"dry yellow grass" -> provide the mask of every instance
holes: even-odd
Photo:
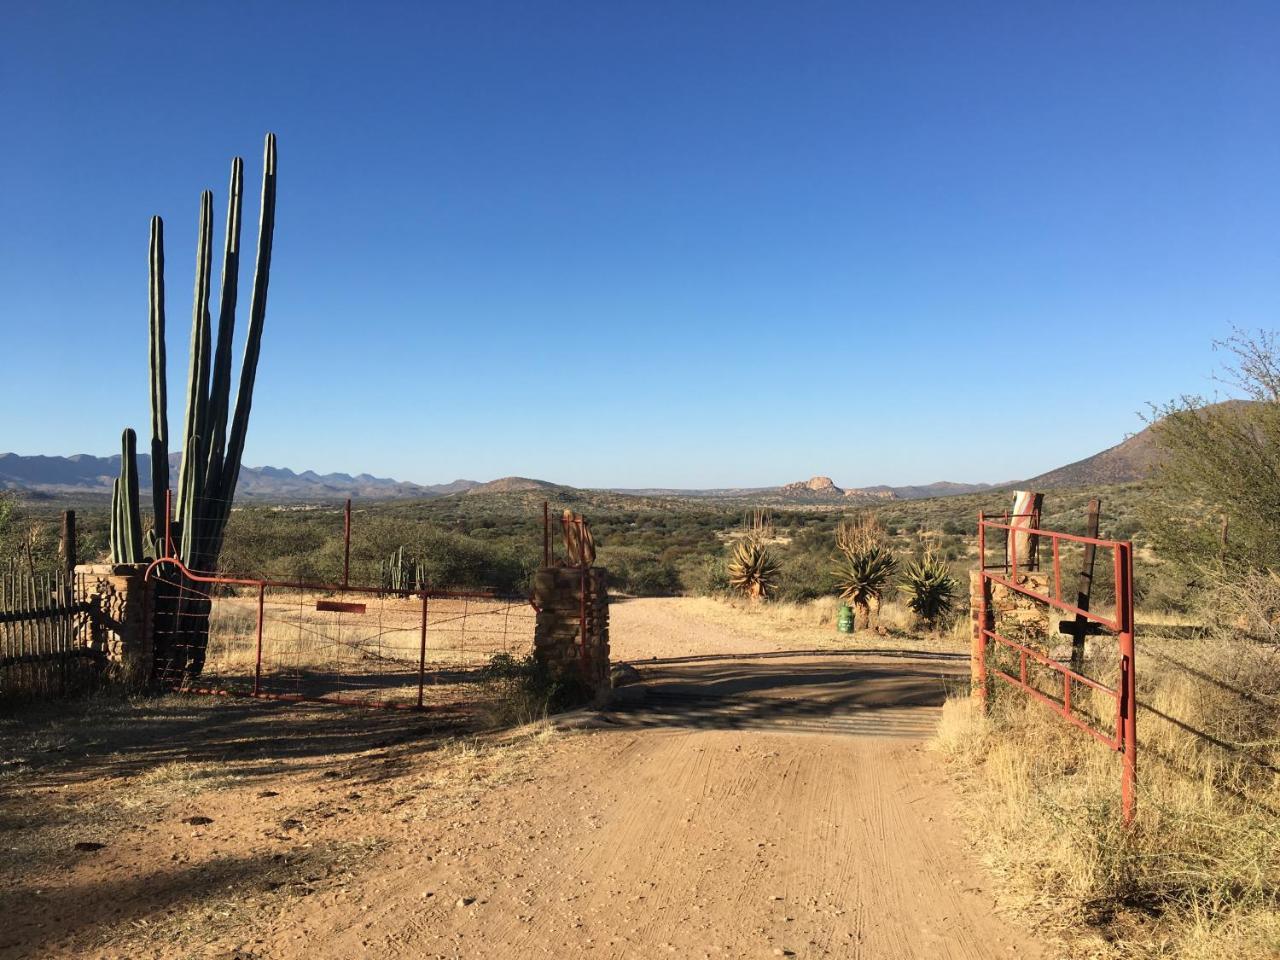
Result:
[[[754,635],[814,649],[880,649],[888,644],[923,649],[960,651],[968,649],[967,621],[960,617],[952,627],[933,633],[922,633],[915,628],[914,616],[905,605],[896,600],[885,600],[876,619],[879,630],[862,629],[852,634],[841,634],[836,631],[836,620],[841,601],[835,598],[823,598],[801,603],[782,601],[754,602],[745,599],[700,597],[681,598],[681,608],[687,614],[709,622],[749,631]]]
[[[263,616],[262,687],[270,692],[314,694],[339,688],[346,697],[408,702],[417,698],[419,660],[422,656],[427,684],[439,695],[499,653],[526,655],[532,648],[534,611],[527,603],[471,598],[430,598],[424,651],[420,599],[354,594],[335,596],[317,591],[283,590],[266,593]],[[209,640],[202,680],[210,687],[244,690],[252,686],[257,665],[257,595],[243,593],[214,598],[209,618]],[[336,600],[363,604],[365,613],[318,610],[316,602]],[[450,696],[464,696],[455,689]]]
[[[965,783],[973,835],[987,862],[1004,882],[1007,903],[1067,929],[1085,930],[1073,943],[1077,957],[1178,960],[1272,960],[1280,954],[1280,726],[1275,697],[1280,690],[1280,659],[1254,645],[1145,639],[1139,645],[1139,818],[1131,831],[1119,822],[1119,757],[1064,723],[1047,709],[1009,689],[995,690],[990,718],[978,715],[967,698],[947,702],[935,743]],[[1104,681],[1113,667],[1103,661],[1092,668]]]

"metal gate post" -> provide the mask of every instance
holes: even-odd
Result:
[[[1116,591],[1116,604],[1122,627],[1118,637],[1121,666],[1120,711],[1121,729],[1117,731],[1122,745],[1122,773],[1121,786],[1123,819],[1127,825],[1132,825],[1135,816],[1137,775],[1136,694],[1136,675],[1132,588],[1133,560],[1130,544],[1125,544],[1115,551]]]
[[[428,616],[428,596],[424,593],[422,597],[420,633],[420,649],[417,706],[421,710],[424,706],[425,659]]]
[[[350,549],[351,525],[351,499],[347,498],[345,502],[344,511],[344,550],[343,573],[343,587],[349,586],[349,571]]]
[[[971,644],[971,686],[978,700],[979,709],[985,714],[988,706],[988,696],[985,657],[987,620],[988,616],[986,600],[987,590],[985,529],[983,522],[985,515],[980,510],[978,529],[979,583],[979,594],[976,629]]]
[[[255,697],[260,695],[261,689],[261,680],[263,644],[264,597],[265,585],[260,583],[258,589],[257,637],[256,642],[256,660],[253,693]]]

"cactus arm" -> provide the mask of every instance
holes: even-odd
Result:
[[[275,134],[268,134],[265,143],[258,243],[247,336],[234,414],[226,449],[222,483],[219,487],[221,513],[217,528],[210,540],[210,549],[216,554],[221,544],[221,539],[238,479],[250,412],[265,315],[275,221],[277,152]]]
[[[111,562],[116,563],[122,563],[122,542],[120,518],[120,486],[118,477],[112,479],[112,500],[110,524],[110,548]]]
[[[193,557],[187,551],[189,546],[199,542],[199,531],[188,520],[195,515],[195,508],[201,498],[200,484],[204,475],[193,466],[204,461],[202,439],[205,435],[205,422],[207,415],[210,336],[209,292],[210,288],[212,233],[212,193],[204,190],[201,197],[193,305],[193,314],[188,377],[188,388],[181,471],[179,479],[178,510],[183,519],[183,559],[190,567]]]
[[[216,346],[209,393],[208,457],[205,473],[204,488],[210,498],[222,498],[221,485],[228,415],[235,314],[238,294],[243,178],[243,160],[237,156],[233,161],[230,179]]]
[[[169,484],[167,399],[165,330],[163,221],[158,216],[151,219],[149,255],[149,296],[151,411],[152,418],[151,465],[154,528],[157,541],[162,541],[165,526],[166,496]]]
[[[136,435],[134,429],[126,428],[122,436],[122,454],[121,477],[122,500],[125,512],[125,532],[127,539],[127,563],[138,563],[142,557],[142,540],[141,519],[139,507],[139,487],[136,451]]]

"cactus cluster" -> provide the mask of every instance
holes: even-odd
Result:
[[[408,593],[426,588],[426,566],[411,556],[405,556],[405,548],[402,546],[392,552],[389,559],[380,563],[380,579],[382,590],[389,593]]]
[[[111,551],[114,562],[137,562],[146,555],[159,556],[167,553],[164,536],[169,523],[176,555],[188,569],[206,570],[215,568],[240,471],[264,323],[274,228],[276,188],[276,135],[266,135],[258,242],[244,355],[234,410],[230,406],[232,353],[240,255],[243,161],[236,157],[232,162],[216,341],[212,335],[210,307],[213,235],[213,198],[208,190],[201,195],[186,409],[181,462],[173,518],[168,518],[169,456],[165,338],[164,245],[162,218],[151,220],[149,267],[150,371],[152,435],[151,463],[154,525],[144,546],[140,522],[134,432],[126,429],[120,479],[116,481],[111,530]]]

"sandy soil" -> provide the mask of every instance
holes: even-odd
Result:
[[[801,654],[784,638],[719,624],[679,601],[629,601],[613,609],[614,656],[637,662],[643,678],[618,709],[477,740],[432,727],[430,718],[260,703],[168,700],[58,720],[27,718],[1,728],[4,848],[0,861],[0,957],[512,957],[589,956],[937,958],[1048,957],[1031,936],[997,917],[987,880],[957,837],[953,794],[925,743],[947,685],[962,674],[964,662],[934,651],[829,649]]]

